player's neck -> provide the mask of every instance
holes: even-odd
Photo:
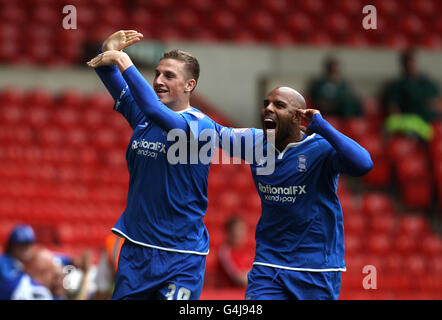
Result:
[[[187,109],[190,108],[190,103],[188,99],[187,101],[170,104],[167,105],[170,109],[176,112],[179,112]]]
[[[305,133],[300,130],[295,130],[292,134],[282,141],[278,142],[277,140],[276,143],[276,147],[279,151],[283,151],[290,143],[294,143],[299,142],[304,138]]]

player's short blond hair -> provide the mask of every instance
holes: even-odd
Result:
[[[187,52],[178,49],[174,49],[163,53],[162,57],[161,57],[160,61],[164,59],[172,59],[184,62],[185,66],[185,67],[191,78],[193,78],[197,83],[199,78],[200,72],[200,68],[198,60],[191,54]]]

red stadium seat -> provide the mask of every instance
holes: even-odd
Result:
[[[371,133],[361,134],[359,138],[355,138],[370,154],[372,158],[380,158],[386,155],[385,148],[384,140],[381,134],[370,132]],[[352,136],[351,132],[347,132],[349,133],[351,137]]]
[[[401,17],[400,22],[400,27],[403,32],[408,35],[413,36],[413,37],[422,35],[425,31],[425,27],[420,18],[417,16],[413,14],[409,14],[404,17]]]
[[[384,266],[385,270],[388,274],[399,274],[403,272],[404,258],[402,255],[395,251],[392,251],[392,252],[386,255],[385,256],[384,262],[385,262]]]
[[[312,46],[319,47],[328,46],[332,44],[333,42],[332,38],[328,34],[327,32],[323,31],[314,31],[308,39],[308,43],[312,45]]]
[[[437,5],[435,1],[431,0],[423,0],[419,1],[411,1],[410,4],[411,9],[417,14],[422,17],[431,17],[435,15],[438,11]]]
[[[397,226],[397,220],[395,216],[389,215],[384,215],[380,216],[375,216],[370,219],[370,223],[369,228],[371,234],[383,234],[388,236],[392,236],[396,230]]]
[[[267,12],[263,10],[258,10],[249,14],[248,23],[249,27],[252,29],[260,40],[267,40],[269,36],[274,33],[275,22],[271,15]]]
[[[308,41],[308,36],[312,33],[314,29],[312,19],[306,14],[301,11],[297,11],[292,14],[286,17],[284,23],[285,27],[292,35],[293,39],[298,39],[304,41]]]
[[[351,137],[357,141],[359,141],[364,138],[371,137],[373,140],[373,136],[379,140],[379,135],[374,135],[375,131],[371,126],[371,124],[367,119],[360,117],[353,117],[347,119],[344,125],[343,129],[343,133]]]
[[[410,42],[406,35],[405,35],[398,33],[392,32],[385,37],[383,41],[383,44],[394,49],[399,50],[403,50],[409,47],[411,43]]]
[[[442,257],[442,240],[440,236],[436,234],[428,234],[421,238],[419,243],[420,251],[421,252],[425,253],[427,257],[431,260],[433,259],[437,259],[438,257]],[[441,270],[439,271],[442,271],[442,267]]]
[[[3,123],[8,124],[15,125],[21,123],[25,117],[25,113],[23,109],[18,106],[9,105],[8,108],[2,108],[1,110],[0,119]]]
[[[26,120],[25,122],[34,128],[40,129],[44,127],[49,124],[51,119],[51,115],[50,111],[46,108],[36,107],[32,107],[27,111],[26,116]]]
[[[175,15],[173,20],[175,25],[180,29],[187,33],[190,33],[196,29],[198,29],[201,24],[199,17],[193,10],[189,9],[184,9],[177,11]]]
[[[126,14],[124,8],[124,7],[117,8],[113,7],[107,7],[105,6],[99,9],[99,17],[98,24],[109,25],[113,26],[116,30],[117,30],[124,26],[126,21]]]
[[[416,155],[421,153],[421,148],[416,140],[410,138],[399,136],[395,136],[387,141],[387,148],[389,157],[392,161],[401,160],[405,157],[412,155],[416,156]]]
[[[52,94],[45,89],[41,88],[37,88],[31,90],[26,93],[26,96],[24,100],[25,105],[29,107],[29,109],[33,108],[35,106],[48,109],[52,107],[53,101]]]
[[[392,167],[390,162],[388,158],[384,156],[374,156],[371,152],[372,160],[374,165],[371,171],[363,177],[364,182],[371,186],[378,187],[386,187],[390,186],[391,182],[392,172]],[[362,141],[362,145],[364,146],[366,145]]]
[[[29,60],[22,51],[18,42],[1,42],[0,45],[0,61],[11,63],[15,65],[16,64],[25,64],[29,62]]]
[[[26,94],[23,90],[15,87],[7,87],[0,90],[0,98],[2,102],[2,107],[6,105],[21,106],[25,99]]]
[[[411,180],[402,182],[400,186],[401,199],[403,203],[407,208],[411,209],[415,209],[426,210],[430,208],[432,204],[433,198],[433,190],[432,185],[428,177],[423,176],[421,181],[415,181]]]
[[[237,18],[233,13],[227,10],[225,10],[215,11],[212,21],[215,30],[219,33],[223,34],[232,32],[235,28],[237,24],[238,23]]]
[[[379,215],[379,216],[386,215],[392,215],[395,211],[392,200],[390,198],[387,194],[377,193],[365,193],[362,198],[362,208],[364,213],[370,216],[374,216]]]
[[[346,234],[345,237],[345,250],[346,254],[360,253],[363,252],[364,248],[364,241],[362,237],[358,234]]]
[[[241,196],[236,192],[230,191],[228,190],[224,190],[214,201],[220,209],[221,209],[223,213],[228,214],[229,214],[238,210],[242,208],[241,203],[242,205]]]
[[[89,129],[98,129],[103,122],[103,117],[104,117],[103,113],[94,109],[89,109],[85,110],[82,116],[82,118],[81,125]]]
[[[261,213],[261,200],[259,196],[256,191],[255,192],[251,192],[246,196],[244,196],[243,201],[243,208],[248,211],[247,212],[258,215]]]
[[[0,21],[5,22],[10,22],[18,24],[18,25],[25,24],[27,18],[26,9],[14,2],[8,2],[8,3],[3,6],[2,5],[2,10],[0,12]]]
[[[341,204],[342,209],[345,216],[350,215],[354,215],[355,212],[359,209],[355,198],[353,194],[349,192],[345,192],[340,194],[339,195],[339,200]]]
[[[47,26],[52,25],[52,26],[59,22],[60,16],[59,18],[59,13],[56,7],[49,5],[41,4],[37,6],[36,5],[33,9],[31,13],[30,21],[39,25],[45,25]]]
[[[251,172],[243,171],[239,171],[229,185],[231,189],[232,188],[238,192],[244,195],[255,191],[255,187],[251,174]]]
[[[226,0],[224,2],[224,3],[223,7],[229,11],[239,14],[243,13],[249,10],[249,5],[250,5],[248,1],[227,0]]]
[[[187,0],[187,5],[190,7],[192,11],[196,11],[203,14],[206,14],[212,11],[216,11],[217,7],[217,3],[210,0]]]
[[[440,35],[434,34],[427,34],[423,36],[423,40],[421,41],[421,45],[426,48],[432,50],[436,50],[441,48],[442,46],[442,38]]]
[[[336,8],[338,11],[343,13],[348,16],[360,15],[362,11],[363,5],[360,0],[338,0],[340,1],[336,1]]]
[[[327,14],[324,18],[325,28],[332,36],[335,41],[340,42],[344,39],[344,36],[350,32],[350,24],[348,20],[346,15],[338,11],[333,12],[327,12]]]
[[[81,120],[79,115],[76,109],[70,109],[62,108],[64,109],[60,109],[53,111],[52,118],[52,122],[56,125],[61,127],[67,129],[75,127],[80,120]]]
[[[366,219],[364,215],[356,214],[348,214],[348,215],[344,213],[344,230],[346,234],[354,234],[360,237],[367,230],[367,226]]]
[[[352,33],[347,34],[342,37],[342,41],[347,45],[354,48],[361,48],[368,47],[370,44],[370,40],[366,33],[361,31],[362,32],[354,31],[349,31]]]
[[[395,16],[400,14],[401,12],[401,6],[399,1],[395,0],[382,0],[384,1],[379,1],[376,5],[377,11],[381,12],[386,15],[389,16]]]
[[[370,235],[367,241],[366,246],[369,252],[370,252],[377,255],[384,255],[391,251],[390,250],[390,249],[392,245],[391,237],[387,235],[381,234],[372,234],[374,235]]]
[[[83,96],[78,90],[72,89],[68,89],[64,91],[63,91],[58,98],[57,101],[58,104],[64,107],[77,109],[82,107],[83,100]]]
[[[289,8],[288,0],[264,0],[263,3],[263,8],[267,11],[271,13],[273,15],[277,17],[282,15],[287,12],[288,12]]]
[[[320,16],[324,13],[326,8],[325,5],[325,1],[321,0],[300,0],[297,4],[298,10],[302,11],[307,12],[314,15]]]
[[[64,139],[65,132],[61,129],[57,127],[52,126],[43,128],[42,129],[39,133],[39,142],[44,146],[57,146],[62,145],[65,141],[65,137]]]
[[[394,240],[394,248],[396,252],[404,256],[407,256],[415,252],[417,248],[417,243],[418,239],[414,236],[405,234],[404,234],[397,236]]]
[[[408,214],[401,217],[399,221],[399,233],[411,236],[421,237],[429,232],[429,228],[428,219],[420,214]]]
[[[82,147],[86,144],[87,144],[89,137],[88,138],[88,133],[84,130],[80,128],[74,128],[66,132],[66,141],[69,146],[78,147]]]
[[[405,258],[405,263],[404,267],[405,271],[413,275],[420,275],[424,274],[427,270],[427,266],[425,257],[419,254],[413,254]]]

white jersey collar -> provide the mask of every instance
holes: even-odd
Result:
[[[290,149],[294,147],[296,147],[309,140],[313,138],[313,137],[317,134],[313,133],[300,141],[287,144],[283,151],[279,151],[273,144],[269,144],[278,152],[278,159],[282,159],[282,158],[286,152]]]

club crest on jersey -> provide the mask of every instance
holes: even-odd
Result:
[[[307,169],[307,159],[305,155],[299,155],[298,158],[298,164],[297,168],[299,172],[305,172]]]

